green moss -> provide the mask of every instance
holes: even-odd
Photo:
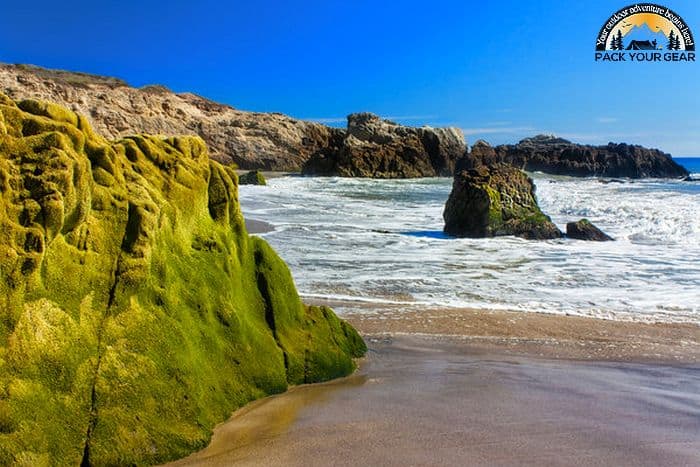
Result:
[[[19,107],[0,94],[0,116],[6,130],[0,137],[0,464],[79,464],[83,459],[98,465],[157,463],[186,455],[207,443],[213,426],[249,400],[286,390],[289,384],[320,381],[348,374],[366,349],[358,333],[326,307],[307,307],[300,301],[288,268],[263,239],[247,236],[237,197],[238,180],[233,170],[210,161],[204,143],[198,138],[166,138],[138,136],[111,143],[95,135],[85,119],[51,104],[23,100]]]
[[[78,126],[78,117],[75,113],[56,104],[29,99],[19,102],[18,107],[24,111],[34,115],[47,117],[52,120],[59,122],[63,122],[68,123],[74,126]]]
[[[262,186],[267,185],[266,179],[260,171],[250,171],[240,177],[240,184],[249,185],[260,185]]]
[[[501,201],[501,195],[499,192],[488,185],[484,185],[482,188],[487,194],[489,201],[488,218],[488,225],[495,229],[499,228],[503,223],[503,207]]]

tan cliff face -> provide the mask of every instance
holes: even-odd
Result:
[[[335,133],[342,131],[316,123],[297,120],[278,113],[256,113],[237,110],[190,93],[174,93],[162,86],[131,87],[121,80],[79,73],[43,69],[34,66],[0,64],[0,91],[14,99],[38,99],[57,103],[85,116],[98,133],[111,140],[134,134],[199,135],[207,144],[211,157],[222,162],[234,161],[240,168],[291,171],[297,171],[312,154],[327,146]]]

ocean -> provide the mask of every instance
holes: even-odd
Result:
[[[685,167],[691,174],[695,174],[696,176],[700,176],[700,157],[686,157],[684,158],[674,158],[674,161]]]
[[[453,239],[442,234],[442,212],[451,188],[452,179],[377,180],[289,176],[269,179],[266,187],[240,186],[240,200],[245,216],[274,224],[275,231],[263,234],[290,267],[302,297],[307,300],[332,300],[338,313],[445,307],[473,307],[486,309],[565,314],[622,320],[700,323],[700,183],[665,180],[627,180],[608,184],[592,178],[560,177],[533,173],[540,206],[563,231],[567,222],[586,217],[617,240],[604,243],[571,240],[531,241],[510,237],[487,239]],[[700,177],[700,159],[676,159]]]

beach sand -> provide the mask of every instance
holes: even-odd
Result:
[[[429,309],[418,311],[384,309],[381,313],[356,313],[343,316],[365,336],[377,337],[411,335],[437,339],[445,339],[486,348],[502,354],[523,355],[546,358],[595,361],[623,361],[661,363],[700,363],[700,326],[695,324],[673,323],[650,323],[606,320],[592,318],[525,312],[513,312],[466,309]]]
[[[355,375],[331,383],[295,387],[286,393],[249,404],[216,429],[209,447],[172,465],[263,465],[267,466],[434,465],[700,465],[700,328],[694,325],[630,323],[526,313],[512,313],[469,310],[434,310],[419,312],[345,315],[366,337],[370,350]]]

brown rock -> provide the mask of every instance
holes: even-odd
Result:
[[[481,165],[489,165],[497,163],[505,163],[530,172],[538,171],[549,174],[588,177],[593,176],[605,177],[648,178],[681,178],[688,175],[687,171],[673,160],[671,156],[657,149],[649,149],[635,145],[609,143],[604,146],[579,145],[555,136],[539,135],[521,141],[515,145],[501,145],[494,148],[483,142],[475,144],[470,153],[459,164],[459,168],[469,168]]]
[[[576,222],[571,222],[567,223],[566,232],[567,237],[574,239],[592,241],[613,241],[614,239],[603,232],[589,221],[586,219],[582,219]]]
[[[464,153],[466,148],[462,132],[455,128],[416,128],[406,127],[381,118],[371,113],[350,114],[346,133],[335,134],[329,147],[313,155],[303,167],[302,172],[308,175],[318,175],[352,177],[391,178],[408,178],[442,176],[450,176],[454,171],[455,163]]]
[[[118,79],[79,73],[44,69],[32,66],[0,64],[0,91],[17,100],[30,98],[55,102],[87,117],[97,132],[110,139],[141,133],[172,135],[198,135],[204,139],[213,158],[225,162],[233,161],[242,169],[255,169],[285,171],[298,171],[309,156],[326,148],[340,131],[320,124],[298,120],[276,113],[254,113],[237,110],[190,93],[175,93],[162,86],[148,86],[137,89]]]
[[[443,216],[445,221],[444,231],[451,236],[476,238],[513,235],[529,239],[552,239],[561,237],[561,232],[540,209],[536,200],[534,183],[524,172],[511,166],[503,164],[488,166],[483,165],[472,169],[462,170],[455,175],[452,191],[446,204]]]

